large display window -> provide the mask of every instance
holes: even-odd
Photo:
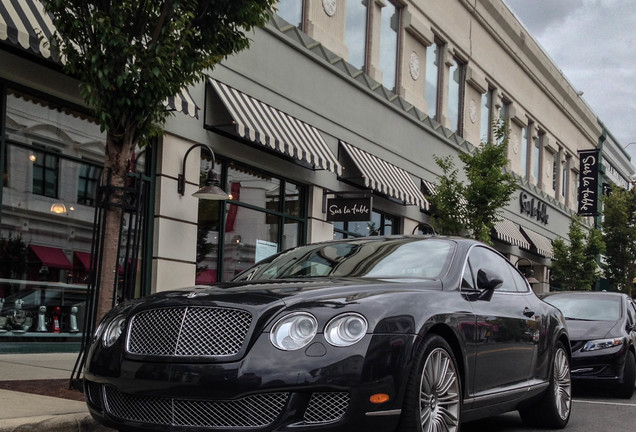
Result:
[[[16,349],[10,342],[66,342],[79,343],[86,313],[86,308],[96,200],[102,172],[106,136],[86,112],[57,100],[22,89],[3,87],[2,100],[3,104],[0,135],[2,170],[0,229],[0,353]],[[142,171],[146,169],[145,152],[137,152],[131,171]],[[118,270],[121,276],[127,266],[122,263]]]
[[[306,222],[306,187],[300,185],[278,176],[243,165],[233,161],[218,160],[214,169],[222,174],[226,191],[231,195],[228,201],[213,201],[199,200],[199,206],[196,284],[206,284],[230,280],[256,262],[282,250],[297,246],[305,242]],[[202,163],[201,178],[203,184],[207,172],[210,168],[205,161],[206,155],[202,153]]]

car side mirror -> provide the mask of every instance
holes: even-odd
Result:
[[[486,269],[480,269],[477,274],[477,286],[479,290],[493,291],[497,289],[503,285],[503,279],[496,273],[490,270]]]

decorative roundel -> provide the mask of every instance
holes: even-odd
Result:
[[[409,66],[410,74],[413,79],[413,80],[417,80],[419,78],[420,74],[420,63],[418,55],[414,52],[412,52],[409,59]]]
[[[476,103],[474,99],[471,99],[469,107],[469,113],[470,119],[472,123],[475,123],[477,119],[477,107]]]
[[[337,0],[322,0],[322,2],[323,8],[326,14],[331,17],[335,15],[337,7]]]
[[[511,136],[511,137],[513,152],[518,155],[520,148],[519,136],[516,133]]]
[[[546,167],[545,174],[547,178],[550,178],[552,175],[552,167]]]

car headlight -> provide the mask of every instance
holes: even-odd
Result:
[[[316,334],[318,328],[317,321],[313,315],[303,312],[288,315],[276,322],[271,331],[270,336],[271,343],[277,348],[288,351],[300,349],[309,344]]]
[[[622,345],[624,340],[621,338],[612,338],[610,339],[603,339],[587,341],[584,346],[582,350],[584,352],[588,351],[592,351],[604,349],[611,348]]]
[[[347,313],[334,318],[329,322],[325,328],[325,339],[332,345],[338,347],[350,346],[361,340],[367,332],[368,326],[366,319],[361,315],[353,313]]]
[[[105,327],[103,331],[102,339],[102,343],[104,347],[108,348],[112,346],[118,339],[122,333],[125,327],[126,319],[124,315],[120,314],[111,320]]]

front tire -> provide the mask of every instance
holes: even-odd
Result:
[[[406,392],[403,411],[399,430],[403,432],[458,432],[460,427],[461,401],[461,387],[460,378],[457,372],[457,364],[452,350],[446,341],[438,335],[428,335],[418,351],[417,359],[411,372]]]
[[[520,410],[520,415],[523,422],[528,425],[533,426],[537,426],[549,429],[562,429],[568,424],[571,412],[572,400],[571,394],[572,390],[570,371],[570,361],[569,356],[563,344],[558,341],[555,351],[551,376],[550,380],[550,384],[542,399],[532,406]]]
[[[617,390],[617,396],[626,399],[630,399],[634,393],[636,382],[636,360],[633,352],[628,351],[624,368],[622,380],[623,381],[619,386]]]

